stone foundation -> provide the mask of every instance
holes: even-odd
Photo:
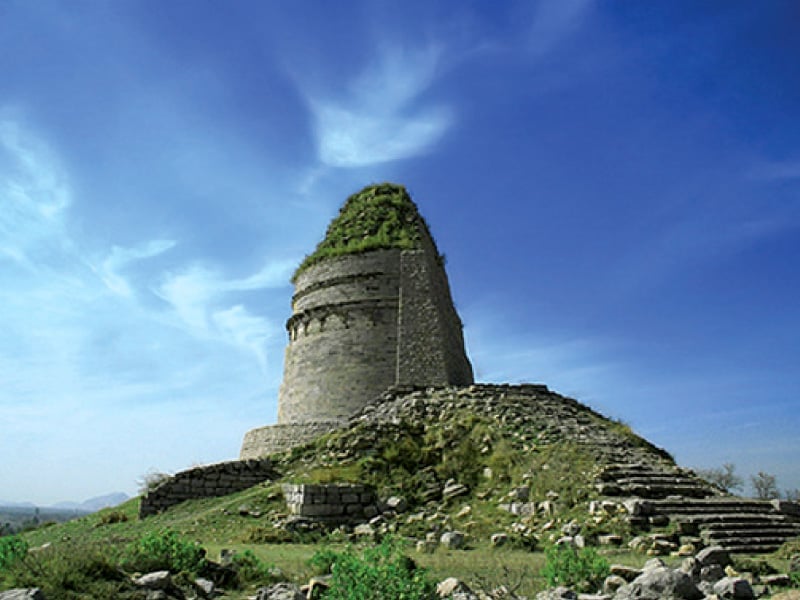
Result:
[[[186,500],[209,497],[219,497],[249,488],[265,481],[274,479],[278,476],[269,460],[244,460],[219,463],[194,468],[180,472],[166,480],[142,497],[139,514],[140,519],[155,514]]]
[[[265,426],[248,431],[245,435],[240,454],[240,460],[256,459],[287,450],[309,442],[324,434],[340,429],[346,425],[346,421],[323,421],[315,422],[284,424]]]
[[[315,485],[305,484],[296,485],[292,484],[284,484],[282,489],[289,511],[293,514],[312,518],[316,520],[335,522],[361,521],[372,517],[378,514],[377,500],[375,490],[369,486],[357,484],[319,484]]]

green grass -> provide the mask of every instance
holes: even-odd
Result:
[[[350,254],[365,252],[370,250],[391,248],[410,249],[418,246],[421,234],[420,227],[427,228],[404,186],[388,183],[368,186],[348,198],[342,207],[337,217],[330,223],[325,236],[312,254],[306,256],[294,274],[293,280],[308,267],[325,259]]]

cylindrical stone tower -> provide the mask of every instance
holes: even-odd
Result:
[[[465,351],[461,322],[454,308],[443,262],[426,225],[404,187],[391,184],[371,186],[350,197],[328,228],[325,238],[300,266],[294,276],[295,291],[292,301],[292,315],[286,323],[289,340],[285,355],[284,375],[279,394],[278,425],[247,432],[241,457],[250,458],[300,443],[339,425],[393,384],[428,386],[472,384],[473,372]]]

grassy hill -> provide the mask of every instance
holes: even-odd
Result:
[[[128,576],[152,563],[141,561],[141,549],[159,552],[157,542],[173,535],[191,548],[202,547],[215,562],[224,548],[252,557],[250,573],[240,584],[225,583],[226,598],[244,598],[275,578],[304,583],[316,570],[308,561],[321,549],[340,551],[350,543],[368,547],[389,536],[408,542],[405,551],[437,581],[455,575],[476,588],[489,589],[505,583],[530,598],[547,585],[542,572],[545,550],[568,528],[577,527],[591,545],[601,536],[616,535],[626,541],[639,532],[620,511],[590,515],[586,507],[600,497],[596,481],[602,469],[622,456],[676,469],[669,455],[634,434],[626,426],[607,419],[576,402],[551,393],[541,386],[475,386],[434,390],[392,391],[354,417],[351,427],[272,458],[281,478],[226,497],[186,501],[160,514],[138,520],[139,499],[61,524],[55,524],[25,533],[23,539],[32,548],[50,545],[28,556],[29,566],[15,567],[15,578],[4,577],[0,550],[0,588],[25,583],[44,587],[50,598],[137,598]],[[285,483],[359,482],[374,485],[380,497],[403,496],[409,507],[395,515],[388,514],[374,523],[374,535],[356,536],[351,527],[287,526],[288,515],[280,484]],[[415,544],[455,529],[467,535],[465,548],[417,552]],[[624,546],[601,548],[609,561],[640,565],[648,556],[633,553]],[[524,501],[538,508],[531,514],[514,514],[506,509],[510,503]],[[788,551],[769,559],[785,570]],[[493,534],[505,534],[507,542],[499,548],[492,544]],[[444,490],[462,487],[451,497]]]

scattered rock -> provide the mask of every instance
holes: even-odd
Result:
[[[296,585],[286,582],[282,582],[269,587],[260,588],[255,596],[255,600],[306,600],[306,597]]]
[[[172,580],[169,571],[156,571],[144,575],[133,580],[134,584],[140,587],[153,590],[166,590],[172,587]]]
[[[791,580],[789,574],[773,574],[771,575],[766,575],[761,578],[762,583],[768,586],[785,587],[791,585]]]
[[[387,509],[393,511],[397,513],[401,513],[406,511],[408,507],[408,503],[404,497],[392,496],[386,500],[385,504]]]
[[[620,588],[615,596],[615,600],[662,600],[666,599],[697,600],[703,599],[704,595],[695,585],[691,578],[685,573],[679,570],[673,570],[663,566],[659,566],[651,569],[645,569],[643,573],[632,582]]]
[[[447,500],[464,495],[469,493],[469,488],[464,485],[451,480],[452,481],[448,481],[441,493],[443,498],[443,499]]]
[[[565,587],[558,587],[551,589],[538,593],[535,597],[535,600],[578,600],[578,595],[573,591]]]
[[[0,592],[0,600],[45,600],[45,596],[41,589],[37,588],[32,588],[24,589],[20,588],[6,591]]]
[[[363,523],[356,526],[353,532],[356,536],[362,537],[374,537],[375,533],[373,526],[367,523]]]
[[[612,564],[610,567],[610,574],[622,577],[627,583],[632,581],[642,574],[642,570],[625,565],[616,564]]]
[[[700,551],[696,556],[697,560],[704,566],[712,564],[717,564],[723,567],[733,564],[732,563],[729,553],[720,546],[710,546]]]
[[[434,552],[439,544],[434,540],[418,540],[416,544],[416,548],[417,552],[429,554]]]
[[[468,595],[473,595],[472,591],[465,583],[454,577],[450,577],[438,583],[436,588],[436,592],[440,598],[450,598],[456,596],[462,597]]]
[[[215,586],[214,582],[204,578],[199,578],[194,581],[194,585],[201,597],[206,598],[212,598],[215,593]]]
[[[722,566],[715,564],[711,564],[706,566],[701,567],[699,575],[700,581],[714,583],[725,577],[725,572]]]
[[[492,547],[499,547],[505,545],[508,541],[508,534],[502,533],[498,533],[492,534],[490,539]]]
[[[603,586],[603,590],[605,593],[612,594],[616,593],[617,590],[628,583],[624,578],[618,575],[609,575],[604,581]]]
[[[755,595],[749,582],[743,578],[729,577],[725,577],[715,583],[713,589],[716,595],[722,600],[755,600]]]
[[[622,536],[614,534],[599,535],[597,539],[599,545],[604,546],[613,546],[617,547],[622,545],[623,541]]]
[[[449,531],[442,534],[440,538],[440,543],[447,548],[456,549],[463,547],[465,540],[465,535],[459,531]]]

